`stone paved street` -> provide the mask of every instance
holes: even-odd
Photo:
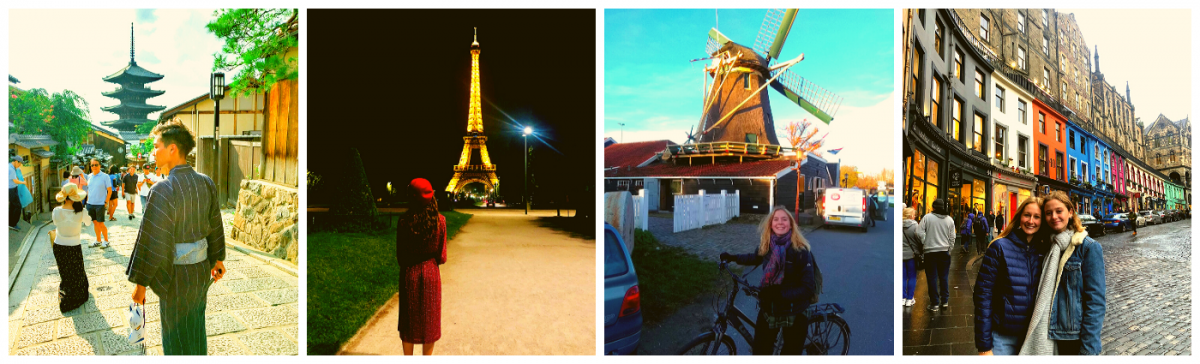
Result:
[[[1140,228],[1138,236],[1133,238],[1131,232],[1113,233],[1095,238],[1104,249],[1108,306],[1101,338],[1103,355],[1190,355],[1191,333],[1190,259],[1191,245],[1191,220],[1176,222]],[[956,250],[952,257],[949,285],[951,289],[950,308],[936,313],[926,310],[927,294],[924,272],[918,272],[915,306],[903,309],[903,355],[975,355],[977,351],[974,345],[972,288],[979,268],[978,255],[967,255]]]
[[[109,355],[140,354],[143,348],[129,345],[125,339],[128,332],[128,307],[133,286],[124,274],[141,219],[139,212],[132,221],[126,218],[125,200],[118,201],[117,221],[108,221],[111,248],[83,248],[85,269],[90,279],[90,300],[78,309],[64,313],[59,313],[57,294],[60,278],[47,233],[53,225],[40,230],[27,259],[9,293],[9,353],[16,355]],[[222,280],[211,287],[208,294],[207,328],[209,355],[296,355],[298,351],[298,289],[294,266],[230,248],[225,263],[228,272]],[[147,317],[146,352],[152,355],[162,355],[158,298],[148,289],[146,309]],[[85,244],[94,240],[91,226],[83,226]],[[141,211],[140,202],[135,211]]]

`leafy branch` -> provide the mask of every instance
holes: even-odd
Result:
[[[220,52],[215,53],[213,70],[232,71],[241,69],[228,85],[232,94],[249,94],[249,90],[260,88],[267,92],[277,81],[298,79],[297,57],[287,57],[287,50],[298,46],[298,9],[222,9],[215,12],[217,19],[207,24],[206,28],[225,42]]]

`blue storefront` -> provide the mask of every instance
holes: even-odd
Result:
[[[1094,174],[1091,146],[1095,145],[1095,138],[1088,135],[1077,123],[1073,118],[1069,118],[1066,127],[1067,174],[1070,187],[1069,193],[1076,206],[1077,212],[1090,214],[1097,211],[1092,207],[1096,207],[1094,188],[1092,180]]]

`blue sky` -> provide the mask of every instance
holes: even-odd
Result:
[[[703,62],[688,62],[692,59],[707,57],[704,51],[708,31],[715,26],[733,41],[748,45],[753,43],[766,13],[766,9],[734,10],[693,9],[641,10],[610,9],[605,11],[604,114],[605,136],[622,139],[620,123],[624,123],[624,142],[666,139],[682,144],[687,130],[697,124],[701,113],[704,82]],[[769,90],[776,123],[780,128],[788,121],[806,119],[820,126],[821,134],[828,132],[825,149],[846,147],[839,156],[847,163],[872,172],[893,167],[893,158],[878,158],[880,153],[893,154],[895,109],[893,99],[895,34],[894,13],[892,9],[872,10],[801,9],[778,59],[789,60],[804,52],[806,59],[791,70],[845,99],[832,124],[827,126],[773,90]]]

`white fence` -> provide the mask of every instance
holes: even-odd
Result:
[[[705,190],[700,190],[698,195],[674,195],[675,203],[673,232],[678,232],[700,228],[704,226],[724,223],[735,217],[740,216],[740,191],[735,190],[731,195],[724,190],[719,194],[706,194]]]
[[[638,194],[632,196],[633,200],[634,220],[634,227],[638,229],[648,230],[648,201],[644,193],[645,189],[638,190]]]

